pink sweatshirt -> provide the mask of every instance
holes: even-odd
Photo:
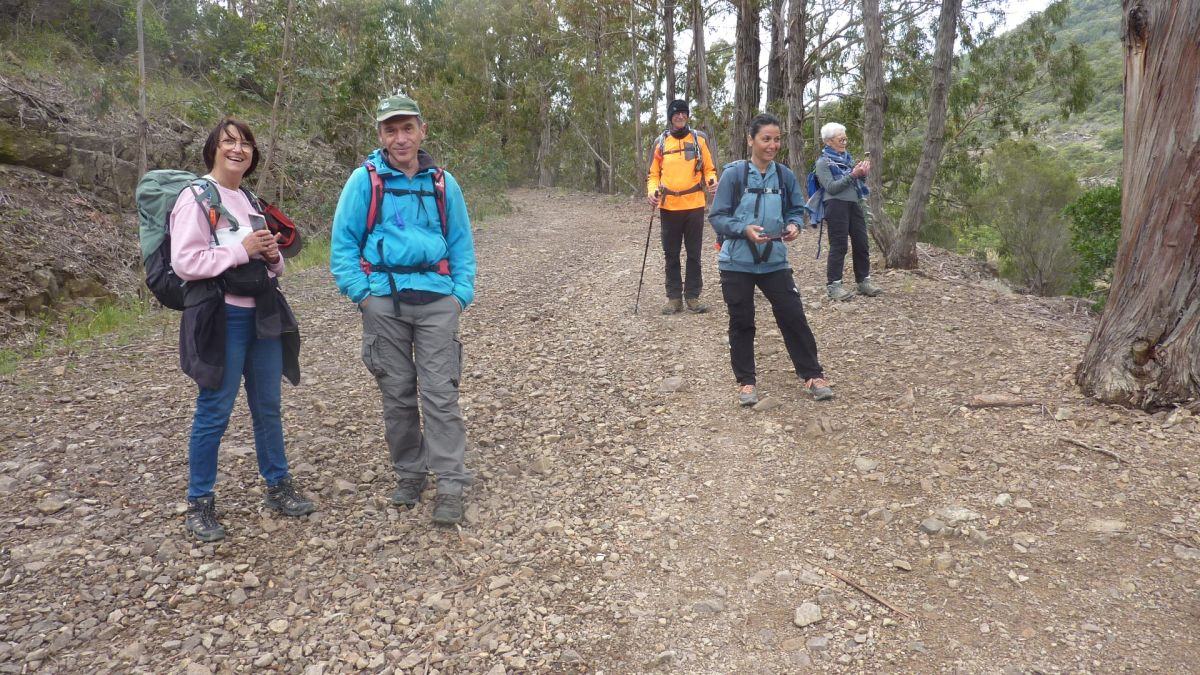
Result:
[[[182,280],[191,281],[217,277],[227,269],[249,262],[249,256],[241,244],[223,245],[219,246],[214,242],[208,219],[208,208],[202,201],[198,203],[192,189],[184,189],[178,198],[170,216],[171,256],[173,270]],[[248,198],[239,190],[231,190],[215,183],[219,191],[222,205],[237,221],[240,227],[250,227],[250,213],[261,215],[252,207]],[[225,294],[226,304],[249,308],[256,306],[253,297]],[[284,263],[282,255],[276,264],[268,263],[268,274],[273,277],[282,274]],[[229,229],[230,223],[221,215],[216,229]]]

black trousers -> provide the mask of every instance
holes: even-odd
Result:
[[[818,360],[815,339],[807,323],[801,299],[790,268],[765,274],[757,274],[722,270],[720,274],[722,293],[728,308],[730,356],[733,372],[739,385],[756,384],[754,350],[755,324],[754,287],[758,287],[771,304],[776,323],[780,330],[797,375],[804,380],[824,376]]]
[[[848,238],[852,247],[852,258],[855,280],[859,283],[870,275],[870,257],[868,233],[861,203],[832,199],[824,203],[829,237],[829,250],[827,260],[827,283],[842,281]]]
[[[665,259],[665,288],[668,299],[680,299],[681,295],[690,298],[698,298],[702,292],[701,262],[704,228],[704,216],[705,208],[701,208],[677,211],[661,210],[661,236]],[[681,243],[686,249],[686,280],[681,279],[680,249]]]

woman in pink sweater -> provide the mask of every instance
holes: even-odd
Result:
[[[189,446],[189,478],[186,529],[202,541],[222,540],[225,533],[216,516],[213,488],[216,481],[218,449],[243,379],[252,418],[259,471],[268,485],[264,505],[291,517],[313,513],[316,505],[297,491],[288,471],[280,413],[281,385],[285,360],[290,355],[294,371],[287,374],[294,384],[298,381],[298,329],[274,278],[283,272],[283,262],[275,236],[265,226],[264,218],[240,182],[254,171],[259,159],[253,133],[244,122],[227,117],[211,131],[202,150],[213,198],[197,186],[182,191],[173,209],[170,222],[172,268],[180,278],[192,284],[206,284],[216,289],[208,300],[185,309],[181,327],[181,357],[185,371],[200,383]],[[238,279],[255,279],[254,295],[238,295],[228,291],[248,287]],[[188,364],[200,364],[204,376],[199,376]]]

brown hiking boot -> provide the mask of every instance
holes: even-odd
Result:
[[[669,299],[667,303],[663,308],[661,313],[664,315],[669,315],[681,312],[683,308],[683,299],[675,298],[673,299]]]
[[[685,300],[688,311],[699,314],[708,312],[709,308],[700,302],[698,298],[688,298]]]

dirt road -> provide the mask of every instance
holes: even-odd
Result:
[[[632,315],[648,209],[611,197],[518,190],[515,214],[480,225],[478,298],[462,320],[467,359],[462,389],[476,479],[466,526],[455,532],[431,527],[427,502],[412,512],[392,509],[378,393],[359,358],[360,327],[355,307],[336,294],[327,270],[308,270],[285,280],[304,332],[303,383],[285,388],[284,421],[292,469],[321,510],[298,522],[264,512],[248,414],[240,401],[222,449],[217,499],[229,537],[219,545],[193,545],[181,528],[193,384],[177,371],[174,315],[152,316],[136,340],[105,339],[87,349],[29,361],[0,385],[0,672],[142,671],[437,672],[1024,672],[1190,671],[1200,660],[1200,475],[1196,467],[1200,425],[1185,409],[1151,415],[1093,404],[1078,395],[1069,378],[1093,321],[1064,302],[1013,295],[951,255],[925,250],[922,273],[877,274],[886,295],[833,306],[823,299],[823,260],[814,261],[811,233],[790,247],[796,276],[836,399],[816,404],[802,393],[765,302],[758,305],[758,371],[764,402],[752,410],[737,407],[725,340],[726,319],[711,248],[705,253],[707,315],[660,316],[662,263],[653,240],[640,316]],[[977,393],[1029,400],[1019,407],[968,408]]]

